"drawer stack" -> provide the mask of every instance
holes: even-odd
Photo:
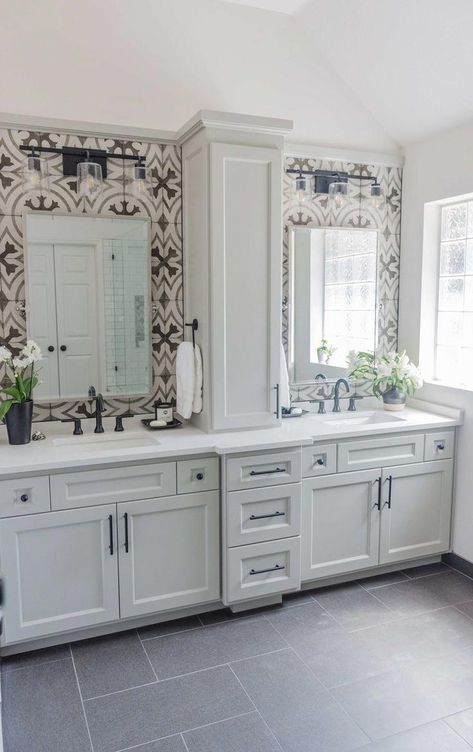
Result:
[[[281,452],[247,455],[228,458],[226,462],[226,517],[225,522],[226,552],[225,603],[232,603],[290,591],[300,588],[301,450],[285,450]]]

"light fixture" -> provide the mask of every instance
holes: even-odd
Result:
[[[371,186],[369,201],[372,206],[377,209],[381,209],[384,205],[385,201],[383,193],[380,185],[376,179]]]
[[[49,184],[49,174],[47,160],[44,158],[37,156],[34,149],[33,149],[31,154],[26,157],[26,161],[23,170],[23,178],[26,191],[40,191],[48,188]]]
[[[312,177],[305,175],[300,171],[293,182],[293,192],[296,199],[300,204],[304,203],[311,197],[312,193]]]
[[[101,193],[103,188],[102,169],[101,165],[96,162],[90,161],[90,155],[87,151],[85,161],[77,162],[77,189],[80,196],[91,199],[96,199]]]
[[[138,199],[140,199],[148,197],[151,191],[151,179],[150,170],[144,163],[144,157],[139,157],[137,164],[133,165],[131,169],[132,176],[130,181],[132,194]]]
[[[348,199],[348,181],[342,181],[338,175],[334,181],[330,182],[328,191],[329,197],[333,202],[336,208],[339,209],[343,207],[347,203]]]

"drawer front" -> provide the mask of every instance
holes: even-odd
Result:
[[[307,477],[318,476],[335,473],[337,461],[337,448],[336,444],[320,444],[310,447],[304,447],[302,450],[302,476]]]
[[[227,599],[228,603],[294,590],[300,588],[300,538],[288,538],[290,539],[260,543],[229,549],[227,553]]]
[[[280,487],[256,489],[244,491],[231,492],[227,494],[227,546],[237,546],[300,535],[301,501],[301,484],[288,484]]]
[[[61,474],[51,476],[51,502],[53,510],[68,509],[87,506],[146,499],[176,494],[176,462],[168,463],[154,463],[146,465]]]
[[[6,480],[0,481],[0,517],[9,517],[50,511],[50,503],[49,480],[49,476],[36,476],[38,477],[20,478],[12,480]]]
[[[443,459],[449,459],[453,457],[454,453],[454,429],[426,433],[425,440],[424,460],[429,461]]]
[[[299,482],[301,478],[301,454],[300,450],[277,452],[258,455],[251,455],[227,459],[227,489],[231,491],[268,486]]]
[[[218,458],[196,458],[196,459],[177,461],[177,493],[180,494],[219,489],[219,462]]]
[[[338,468],[340,472],[381,467],[392,465],[408,464],[423,461],[424,449],[424,434],[406,434],[399,436],[381,437],[372,439],[347,441],[338,445]]]

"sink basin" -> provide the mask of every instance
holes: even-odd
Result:
[[[339,428],[358,426],[382,424],[399,422],[404,421],[402,417],[393,415],[386,412],[377,411],[356,413],[340,416],[339,414],[335,414],[324,417],[323,422],[331,426]]]
[[[130,448],[138,448],[158,445],[160,442],[152,436],[148,436],[141,434],[115,435],[111,436],[106,434],[94,434],[90,435],[74,436],[66,438],[54,439],[52,443],[58,447],[74,447],[75,450],[92,452],[103,450],[118,450]]]

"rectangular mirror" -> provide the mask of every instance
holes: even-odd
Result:
[[[348,375],[347,360],[350,350],[375,350],[377,339],[377,231],[359,229],[294,227],[289,236],[289,293],[287,303],[288,325],[288,367],[292,383],[312,381],[320,373],[328,380]],[[325,351],[319,350],[325,342]]]
[[[35,390],[36,399],[83,398],[91,385],[107,396],[148,394],[151,389],[151,339],[150,250],[149,221],[144,219],[83,217],[33,213],[26,215],[26,299],[27,336],[38,343],[43,352],[40,378],[42,383]]]

